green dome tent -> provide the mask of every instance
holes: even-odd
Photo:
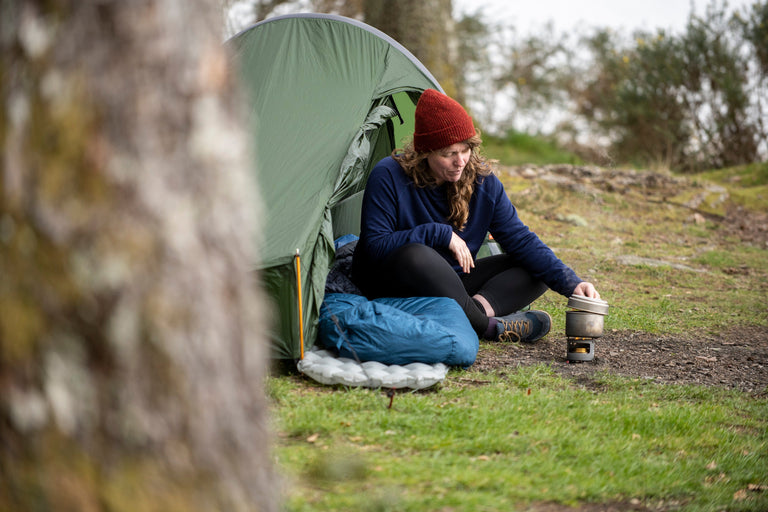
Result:
[[[323,300],[326,277],[334,258],[334,239],[344,234],[358,234],[362,192],[372,166],[412,135],[415,104],[422,91],[428,88],[441,89],[436,80],[412,54],[384,33],[357,21],[333,15],[301,14],[273,18],[252,26],[229,40],[248,95],[253,125],[252,140],[255,156],[255,172],[264,204],[263,238],[258,266],[264,285],[273,302],[274,317],[270,326],[274,358],[296,359],[316,341],[319,310]],[[300,288],[297,273],[297,249],[300,255]]]

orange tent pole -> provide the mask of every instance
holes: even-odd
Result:
[[[297,247],[295,256],[296,266],[296,271],[298,295],[298,311],[299,319],[300,341],[300,359],[304,359],[304,339],[303,316],[303,302],[302,298],[301,275],[300,250]]]

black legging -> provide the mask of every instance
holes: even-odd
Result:
[[[479,293],[487,300],[498,317],[517,311],[531,303],[548,289],[546,285],[530,276],[524,269],[515,266],[511,256],[504,254],[478,259],[470,273],[459,275],[439,253],[430,247],[420,244],[410,244],[401,247],[392,252],[380,266],[364,275],[354,275],[355,282],[369,298],[381,297],[442,296],[455,299],[464,311],[475,331],[482,336],[490,324],[482,306],[471,297]]]

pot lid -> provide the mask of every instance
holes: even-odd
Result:
[[[567,306],[576,310],[588,312],[603,315],[607,315],[609,307],[607,301],[600,299],[590,298],[583,296],[572,295],[569,298]]]

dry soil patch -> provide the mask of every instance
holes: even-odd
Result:
[[[716,336],[709,334],[693,334],[688,336],[651,334],[642,332],[609,332],[595,341],[593,361],[569,362],[566,357],[566,338],[551,335],[533,344],[519,343],[493,344],[483,341],[473,370],[503,372],[510,368],[540,364],[548,365],[560,374],[588,387],[597,387],[599,373],[609,373],[621,376],[644,379],[663,384],[690,384],[731,388],[759,396],[768,396],[768,327],[759,326],[733,328]]]

